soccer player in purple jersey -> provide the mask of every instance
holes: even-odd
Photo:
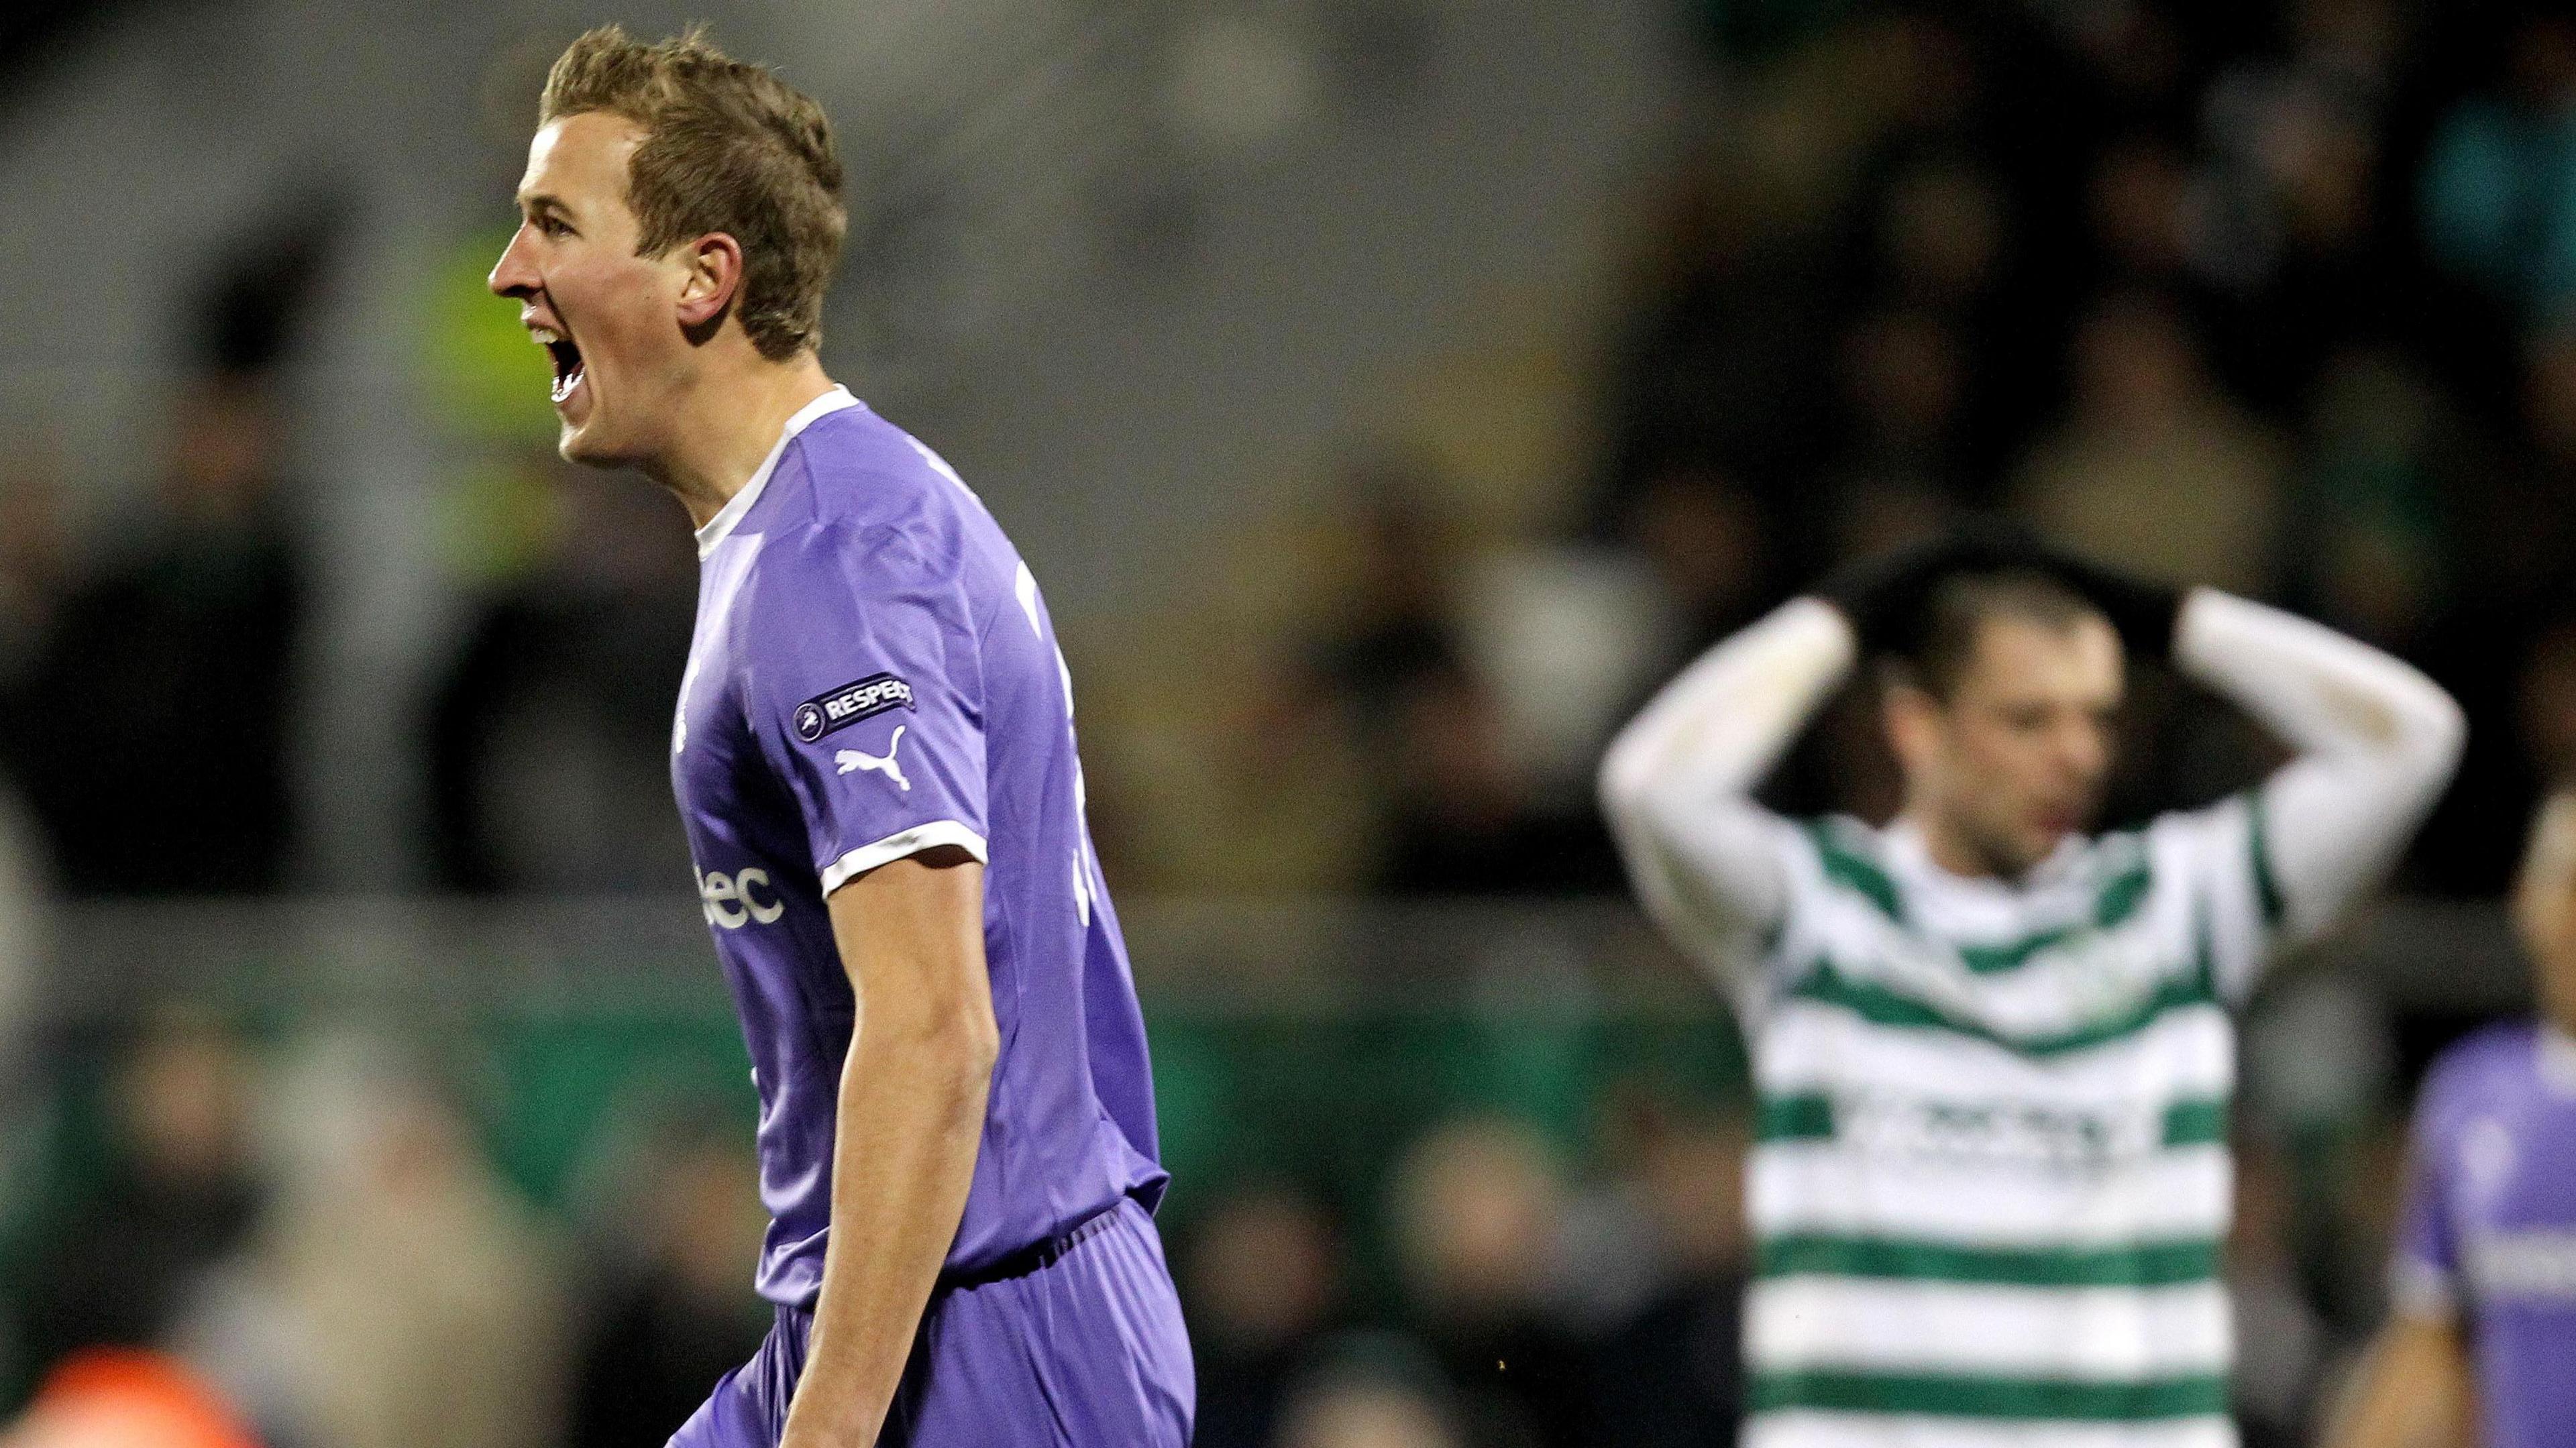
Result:
[[[1191,1356],[1151,1212],[1163,1192],[1146,1044],[1122,939],[1087,836],[1069,682],[1036,581],[992,518],[947,463],[827,378],[815,351],[821,302],[844,229],[840,169],[821,109],[763,69],[731,60],[695,35],[645,46],[610,26],[577,39],[551,69],[518,201],[524,220],[490,278],[554,358],[563,456],[585,464],[637,468],[676,494],[698,526],[700,609],[673,730],[673,773],[707,918],[756,1069],[762,1195],[772,1217],[756,1285],[777,1307],[774,1333],[671,1441],[682,1448],[1186,1444],[1194,1404]]]
[[[2576,793],[2560,793],[2539,813],[2514,899],[2516,924],[2534,965],[2541,1020],[2486,1028],[2449,1049],[2428,1073],[2416,1110],[2413,1168],[2391,1276],[2392,1312],[2327,1440],[2335,1448],[2576,1448]]]

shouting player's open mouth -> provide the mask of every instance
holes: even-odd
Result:
[[[559,407],[565,405],[584,381],[585,369],[579,348],[570,338],[550,328],[538,326],[530,329],[532,337],[548,351],[554,372],[551,394],[553,402]]]

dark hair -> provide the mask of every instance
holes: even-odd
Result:
[[[697,28],[653,44],[638,42],[613,23],[582,34],[552,64],[541,100],[540,125],[585,112],[610,112],[635,122],[648,133],[631,156],[627,201],[641,224],[639,255],[654,256],[694,237],[721,231],[740,243],[745,261],[736,315],[762,356],[778,362],[819,343],[822,304],[847,227],[840,196],[844,175],[822,107],[765,68],[727,58]]]
[[[1893,662],[1893,677],[1947,701],[1973,664],[1986,624],[2003,619],[2025,621],[2056,631],[2069,631],[2088,619],[2107,619],[2100,608],[2064,580],[2037,569],[2024,569],[1952,574],[1931,588],[1910,650]]]

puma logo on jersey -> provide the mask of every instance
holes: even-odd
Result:
[[[911,786],[895,757],[906,726],[897,726],[890,738],[887,751],[883,756],[872,755],[857,749],[845,749],[838,751],[835,757],[838,773],[844,775],[861,770],[882,772],[904,792],[909,792]]]

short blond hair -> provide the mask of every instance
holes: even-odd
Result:
[[[739,242],[745,262],[735,313],[761,355],[776,362],[820,345],[822,300],[833,275],[848,221],[841,199],[843,172],[822,107],[762,66],[733,60],[714,47],[701,27],[648,45],[611,23],[576,38],[552,65],[542,95],[539,125],[586,112],[607,112],[633,121],[647,132],[631,158],[627,200],[641,225],[639,255],[655,256],[697,236],[721,231]]]

